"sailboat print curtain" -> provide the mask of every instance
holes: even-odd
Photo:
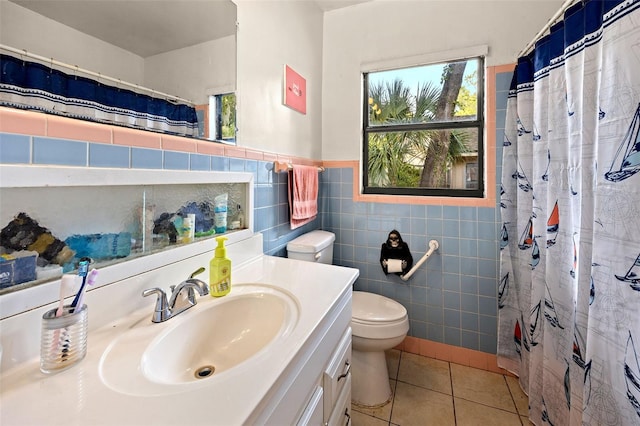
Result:
[[[640,142],[640,0],[612,1],[586,0],[568,8],[562,21],[551,26],[550,33],[538,41],[533,52],[519,59],[509,94],[503,148],[501,210],[502,216],[498,356],[499,365],[515,373],[529,398],[531,421],[537,425],[640,425]]]

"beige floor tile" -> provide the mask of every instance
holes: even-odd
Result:
[[[454,397],[460,398],[516,413],[516,408],[503,375],[469,367],[455,364],[450,365],[452,375],[453,393]]]
[[[401,356],[400,366],[398,376],[398,380],[407,383],[451,395],[452,394],[450,373],[449,368],[449,363],[444,361],[438,360],[405,352],[403,352]]]
[[[352,410],[387,421],[388,422],[390,420],[392,407],[396,389],[396,380],[390,380],[390,385],[393,393],[391,402],[381,407],[375,408],[368,408],[357,405],[352,403]]]
[[[518,378],[510,376],[505,376],[507,383],[512,395],[516,405],[517,410],[520,415],[528,416],[529,412],[528,404],[528,399],[527,395],[523,392],[518,382]]]
[[[521,421],[523,426],[535,426],[529,419],[528,417],[524,416],[520,416]]]
[[[387,426],[388,422],[365,414],[357,411],[354,408],[351,412],[352,416],[352,426]]]
[[[396,380],[398,373],[398,366],[400,362],[401,351],[394,349],[385,351],[385,355],[389,374],[389,378]]]
[[[394,424],[402,426],[410,426],[414,425],[423,426],[455,426],[455,421],[452,397],[448,395],[398,381],[393,406],[391,421]]]
[[[480,425],[503,426],[516,426],[521,425],[520,418],[517,414],[508,412],[495,408],[473,402],[458,398],[454,398],[455,402],[456,426],[476,426]]]

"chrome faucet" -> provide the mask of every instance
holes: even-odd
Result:
[[[152,318],[152,322],[156,323],[163,322],[194,306],[197,302],[194,290],[197,290],[200,296],[204,296],[209,293],[209,289],[206,283],[198,279],[194,278],[194,276],[204,271],[204,268],[200,268],[189,276],[191,277],[176,286],[171,286],[172,293],[168,302],[166,294],[161,288],[153,288],[144,290],[141,296],[145,297],[153,294],[157,294],[157,299]]]

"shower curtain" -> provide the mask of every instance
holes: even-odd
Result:
[[[196,137],[198,133],[198,120],[194,106],[179,103],[108,85],[96,80],[66,73],[39,63],[27,61],[21,58],[2,54],[0,58],[0,106],[37,111],[103,123],[163,132],[183,136]]]
[[[529,399],[531,421],[537,425],[640,425],[640,142],[640,0],[613,1],[587,0],[568,8],[562,21],[551,26],[550,33],[538,41],[532,54],[519,58],[509,94],[503,149],[501,205],[501,269],[498,293],[499,317],[498,365],[516,374]]]

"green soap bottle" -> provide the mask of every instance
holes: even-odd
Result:
[[[231,289],[231,260],[226,257],[226,248],[223,243],[228,239],[224,236],[216,237],[218,245],[215,250],[215,255],[211,260],[209,265],[210,269],[210,294],[214,297],[220,297],[229,293]]]

